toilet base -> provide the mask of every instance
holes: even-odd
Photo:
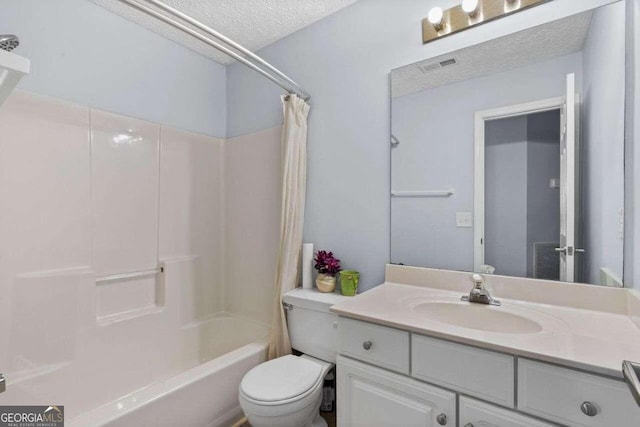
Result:
[[[310,426],[311,427],[328,427],[328,424],[320,414],[319,411],[314,418]]]

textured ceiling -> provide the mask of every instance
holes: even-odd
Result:
[[[252,51],[256,51],[353,3],[358,0],[164,0],[165,4],[172,6],[216,30]],[[163,36],[179,43],[222,64],[233,62],[228,56],[172,27],[144,14],[117,0],[90,0]],[[142,4],[150,5],[141,0]]]
[[[394,98],[424,90],[472,78],[484,76],[520,67],[576,52],[581,51],[589,28],[592,12],[589,11],[493,40],[403,67],[392,71],[392,93]],[[457,64],[441,67],[437,64],[453,57]]]

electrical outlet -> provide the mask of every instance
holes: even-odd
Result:
[[[456,215],[456,227],[461,228],[471,228],[473,225],[473,213],[471,212],[457,212]]]

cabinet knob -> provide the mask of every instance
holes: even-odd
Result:
[[[447,416],[444,414],[440,414],[436,417],[437,422],[441,425],[446,425],[447,423]]]
[[[590,417],[596,416],[598,414],[598,410],[597,406],[590,402],[583,402],[580,406],[581,411],[586,415]]]
[[[367,341],[363,342],[363,348],[366,350],[370,350],[372,346],[372,342],[370,341]]]
[[[474,427],[474,425],[472,423],[468,423],[463,426],[465,427]]]

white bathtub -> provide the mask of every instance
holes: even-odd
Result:
[[[237,392],[241,379],[248,370],[265,360],[267,328],[255,322],[234,316],[220,316],[183,328],[181,353],[185,356],[178,367],[159,379],[117,399],[95,408],[86,408],[66,422],[69,427],[87,427],[102,426],[115,427],[148,426],[183,426],[187,427],[228,426],[242,417]]]
[[[64,341],[60,347],[68,350],[63,361],[52,363],[52,354],[45,354],[43,347],[37,346],[47,363],[34,363],[35,358],[15,357],[16,365],[21,364],[21,370],[7,372],[7,392],[0,394],[0,405],[64,405],[66,425],[70,427],[125,426],[183,426],[187,427],[228,426],[242,417],[237,394],[241,379],[248,370],[265,360],[268,328],[261,323],[225,313],[177,328],[163,327],[172,311],[162,310],[141,317],[101,327],[97,326],[77,333],[78,346]]]
[[[32,273],[18,276],[11,281],[9,311],[0,311],[0,331],[5,345],[0,345],[0,367],[7,378],[7,391],[0,394],[0,405],[64,405],[66,425],[76,427],[115,426],[228,426],[230,421],[241,417],[237,393],[240,381],[246,372],[264,360],[268,326],[259,322],[225,312],[199,318],[196,314],[199,262],[196,256],[163,261],[164,274],[158,276],[154,286],[160,296],[157,303],[115,315],[101,316],[98,306],[103,302],[129,304],[146,282],[134,280],[96,285],[94,271],[82,268]],[[118,298],[111,298],[109,286],[113,286]]]

